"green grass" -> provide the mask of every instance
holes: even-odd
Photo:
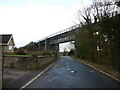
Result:
[[[29,57],[31,55],[2,55],[5,56],[18,56]]]
[[[5,56],[19,56],[28,57],[33,55],[2,55]],[[40,58],[45,56],[40,55],[42,56],[38,56],[36,57]]]

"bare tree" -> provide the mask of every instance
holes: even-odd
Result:
[[[112,0],[94,0],[92,5],[89,6],[91,7],[86,8],[82,11],[80,10],[78,11],[78,15],[77,19],[81,25],[87,25],[85,24],[95,23],[100,21],[102,17],[112,17],[116,15],[117,13],[118,15],[118,6],[115,4],[116,2]]]
[[[120,43],[119,45],[120,37],[119,39],[120,33],[120,16],[118,8],[119,5],[114,1],[112,0],[94,0],[94,1],[90,7],[83,10],[84,11],[79,10],[78,13],[78,20],[82,27],[80,27],[79,32],[76,33],[76,45],[77,49],[76,53],[87,59],[95,60],[98,62],[103,63],[108,63],[113,62],[114,64],[115,60],[117,63],[119,59],[119,50],[116,50],[117,47],[119,49]]]

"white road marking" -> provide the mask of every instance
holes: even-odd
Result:
[[[25,88],[29,85],[35,80],[39,77],[49,69],[56,63],[54,63],[48,67],[43,71],[40,73],[35,77],[23,86],[18,90],[21,90]]]
[[[120,82],[120,80],[118,78],[114,77],[111,75],[105,72],[94,67],[90,65],[83,62],[84,61],[79,61],[82,63],[98,71],[114,79]]]
[[[92,69],[90,72],[94,72]]]

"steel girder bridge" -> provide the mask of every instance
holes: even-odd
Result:
[[[62,43],[73,41],[75,41],[75,31],[78,30],[76,29],[80,27],[79,23],[78,25],[75,25],[71,27],[58,32],[48,36],[42,39],[37,42],[37,46],[39,51],[48,50],[55,51],[59,51],[59,44]]]

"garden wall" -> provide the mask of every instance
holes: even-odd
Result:
[[[37,56],[33,55],[35,56],[3,56],[3,63],[4,67],[7,67],[21,69],[27,69],[36,70],[41,68],[42,67],[43,67],[48,64],[55,61],[56,60],[57,60],[56,56],[54,55],[46,56],[42,57],[44,56]]]

